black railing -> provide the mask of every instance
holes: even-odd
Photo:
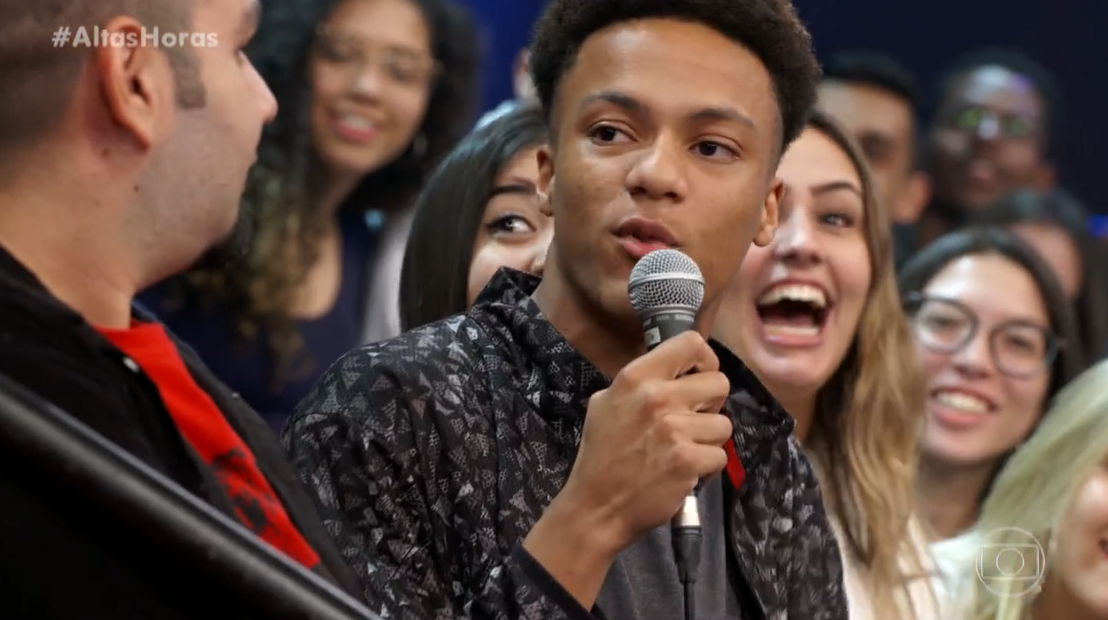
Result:
[[[245,529],[64,412],[0,374],[0,450],[5,462],[4,477],[33,475],[38,486],[47,485],[51,492],[63,494],[71,508],[90,518],[107,519],[122,526],[131,535],[157,548],[158,564],[171,563],[175,571],[185,570],[200,582],[214,583],[237,599],[237,605],[249,610],[250,617],[333,620],[380,620],[359,602],[278,552]],[[211,592],[199,591],[196,596],[211,596]],[[8,539],[3,546],[19,543]],[[139,570],[158,570],[145,565]],[[0,512],[13,507],[0,506]]]

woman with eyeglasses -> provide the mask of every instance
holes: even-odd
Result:
[[[447,0],[289,0],[266,3],[257,37],[247,52],[279,101],[279,114],[262,139],[243,200],[243,216],[254,234],[244,260],[223,269],[200,270],[146,292],[141,300],[198,353],[217,375],[256,409],[277,432],[318,376],[343,353],[361,343],[399,334],[398,296],[400,269],[414,200],[435,164],[449,152],[469,127],[477,101],[479,56],[476,29],[467,12]]]
[[[1082,347],[1088,360],[1092,362],[1105,356],[1108,345],[1108,282],[1104,275],[1104,259],[1087,227],[1087,210],[1069,193],[1059,188],[1048,191],[1022,190],[1008,195],[971,218],[973,225],[1005,228],[1022,239],[1037,250],[1046,263],[1052,267],[1067,295],[1074,305]]]
[[[1085,368],[1071,305],[1050,268],[1020,239],[999,229],[963,230],[941,237],[916,255],[901,271],[899,281],[926,378],[926,420],[917,490],[920,511],[935,540],[956,536],[974,524],[996,474],[1010,454],[1027,439],[1039,423],[1052,397]]]

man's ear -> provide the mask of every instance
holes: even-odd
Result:
[[[553,216],[553,212],[550,197],[555,175],[553,155],[550,146],[544,145],[537,149],[536,155],[539,173],[536,185],[536,190],[539,200],[540,210],[544,215]]]
[[[759,247],[766,247],[772,243],[778,226],[780,201],[784,191],[783,181],[779,178],[774,178],[773,183],[764,201],[761,219],[758,230],[753,240],[754,244]]]
[[[131,17],[121,16],[112,20],[101,29],[101,36],[106,36],[108,41],[119,40],[128,43],[124,45],[94,45],[94,61],[105,106],[113,123],[131,135],[140,148],[148,148],[154,143],[159,132],[163,131],[159,117],[167,106],[175,107],[174,80],[166,55],[155,46],[140,44],[131,45],[131,41],[142,42],[143,29],[141,24]]]
[[[894,223],[909,224],[915,224],[918,220],[931,197],[931,183],[930,176],[921,170],[912,173],[899,200],[899,204],[895,205],[892,217]]]

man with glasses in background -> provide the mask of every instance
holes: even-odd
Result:
[[[918,240],[921,246],[961,225],[967,213],[980,210],[1012,191],[1027,188],[1046,190],[1055,185],[1055,169],[1049,158],[1050,140],[1057,134],[1061,103],[1053,78],[1047,70],[1021,53],[1008,50],[980,50],[957,60],[941,80],[926,147],[927,167],[932,179],[933,200],[921,218],[918,228]]]

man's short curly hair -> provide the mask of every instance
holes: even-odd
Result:
[[[530,67],[539,98],[548,116],[561,78],[573,64],[584,41],[598,31],[617,23],[646,18],[670,18],[704,24],[746,47],[763,62],[773,82],[780,112],[782,136],[781,151],[798,136],[805,126],[807,114],[816,101],[816,88],[822,74],[813,51],[811,37],[789,0],[552,0],[537,23],[531,47]]]

